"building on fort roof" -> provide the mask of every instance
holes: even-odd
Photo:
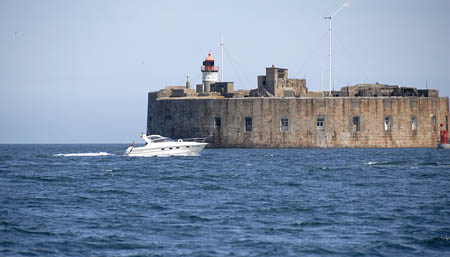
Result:
[[[252,90],[234,90],[234,82],[217,82],[218,67],[214,66],[214,59],[210,53],[201,67],[203,82],[197,85],[195,90],[190,88],[189,77],[185,86],[168,86],[163,90],[148,93],[147,134],[159,134],[175,138],[207,137],[212,147],[282,148],[321,147],[435,147],[439,139],[440,123],[448,131],[449,101],[448,97],[439,97],[439,90],[422,89],[377,83],[373,84],[362,84],[344,87],[337,91],[312,92],[308,90],[305,79],[288,79],[288,69],[273,67],[266,68],[266,74],[257,77],[257,88]]]

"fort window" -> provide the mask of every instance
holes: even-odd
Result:
[[[325,122],[325,118],[323,116],[319,116],[317,119],[317,128],[320,130],[324,130]]]
[[[219,117],[215,117],[215,123],[214,123],[216,128],[221,127],[221,118]]]
[[[245,131],[252,131],[252,117],[245,117]]]
[[[416,116],[412,116],[411,123],[411,130],[416,131],[417,129],[417,118]]]
[[[276,70],[278,71],[278,78],[282,79],[285,78],[286,78],[286,70],[284,69],[280,69]]]
[[[283,131],[287,131],[288,129],[288,118],[281,118],[280,123],[280,129]]]
[[[353,131],[355,131],[359,132],[360,130],[360,117],[358,116],[353,116],[352,119],[352,123]]]
[[[390,116],[385,116],[384,121],[384,131],[390,131],[392,127],[392,117]]]
[[[448,130],[448,117],[447,115],[445,119],[446,120],[445,123],[447,132]]]
[[[437,129],[437,120],[435,115],[433,115],[432,118],[431,118],[434,131],[438,130]]]

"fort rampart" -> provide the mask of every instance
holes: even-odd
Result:
[[[266,97],[228,98],[221,99],[194,97],[171,98],[167,97],[158,98],[158,92],[150,92],[149,96],[148,113],[148,129],[151,134],[159,134],[175,138],[203,137],[208,136],[213,147],[257,147],[266,148],[270,147],[283,148],[312,147],[435,147],[439,139],[440,123],[448,128],[449,102],[447,97],[309,97],[296,98]]]
[[[147,134],[159,134],[175,138],[207,137],[212,147],[259,147],[263,148],[334,147],[436,147],[442,129],[448,130],[449,97],[440,97],[437,89],[421,89],[376,83],[342,87],[340,91],[320,92],[312,92],[307,89],[305,79],[288,79],[288,69],[273,67],[266,68],[266,75],[258,76],[258,88],[251,90],[242,90],[234,91],[234,82],[215,82],[207,81],[196,86],[196,90],[190,88],[190,81],[186,81],[186,86],[169,86],[159,91],[149,93],[148,100]],[[218,70],[213,66],[208,66],[211,74]],[[210,65],[214,65],[212,57],[209,56]]]

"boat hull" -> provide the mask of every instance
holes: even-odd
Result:
[[[187,142],[178,143],[180,142],[173,142],[175,143],[162,145],[158,144],[149,144],[143,147],[133,147],[135,148],[130,147],[126,150],[125,155],[129,156],[152,157],[183,156],[198,156],[200,151],[203,150],[207,143]]]
[[[440,143],[438,144],[438,148],[445,149],[450,149],[450,144],[446,144]]]

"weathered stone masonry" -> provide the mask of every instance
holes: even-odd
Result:
[[[277,147],[284,148],[307,147],[435,147],[439,137],[439,124],[446,124],[448,115],[448,98],[402,97],[369,97],[353,98],[349,97],[331,98],[250,98],[228,99],[156,99],[156,93],[149,93],[148,128],[152,134],[160,134],[175,138],[182,138],[208,136],[212,136],[213,147]],[[251,131],[246,131],[245,117],[251,118],[252,126]],[[281,118],[287,119],[287,127],[282,128]],[[317,123],[319,118],[323,118],[323,126],[319,127]],[[390,124],[385,128],[385,119],[390,117]],[[216,124],[216,118],[220,119],[220,125]],[[359,119],[359,125],[355,124],[354,120]]]
[[[180,87],[168,87],[157,92],[149,92],[148,103],[147,133],[156,134],[177,138],[208,137],[212,147],[257,147],[264,148],[333,147],[435,147],[439,139],[439,125],[443,124],[448,130],[449,102],[448,97],[438,97],[438,90],[424,90],[379,84],[369,84],[343,88],[339,91],[333,91],[331,96],[324,92],[308,92],[305,80],[287,80],[287,69],[267,68],[268,77],[258,76],[258,89],[247,91],[219,92],[197,94],[191,90]]]

